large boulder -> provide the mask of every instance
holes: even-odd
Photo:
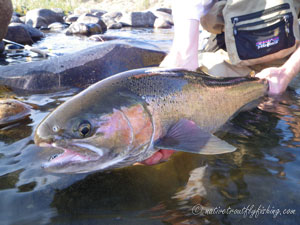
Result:
[[[36,28],[46,27],[50,24],[55,22],[59,22],[64,23],[63,16],[61,13],[58,13],[48,9],[35,9],[27,12],[26,17],[26,24],[30,25]]]
[[[7,29],[11,19],[13,11],[12,3],[11,0],[0,0],[0,43],[5,36],[7,32]],[[1,53],[1,48],[0,51]]]
[[[8,26],[8,30],[5,38],[12,41],[22,44],[31,44],[34,42],[39,40],[44,37],[44,35],[41,31],[26,24],[20,23],[12,23]]]
[[[112,41],[104,43],[70,54],[58,57],[51,58],[47,60],[0,67],[0,85],[8,86],[16,92],[25,91],[38,93],[54,91],[76,87],[84,88],[93,83],[117,73],[138,68],[156,66],[163,60],[165,53],[160,51],[156,48],[146,43],[137,41]]]
[[[149,11],[145,12],[133,12],[123,15],[119,22],[121,22],[124,26],[139,27],[154,27],[154,23],[157,17],[151,12]]]

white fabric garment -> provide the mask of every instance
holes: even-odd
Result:
[[[173,0],[172,6],[172,10],[174,19],[175,20],[180,17],[180,19],[191,19],[200,20],[200,17],[206,13],[214,1],[215,0]]]
[[[174,38],[172,47],[170,52],[166,58],[163,61],[160,66],[165,67],[171,68],[178,67],[190,70],[195,70],[198,66],[198,53],[199,31],[199,23],[201,16],[205,14],[208,10],[214,3],[217,0],[173,0],[172,10],[174,22]]]

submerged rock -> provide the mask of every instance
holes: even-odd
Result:
[[[23,119],[29,116],[30,115],[31,107],[28,105],[21,102],[17,100],[11,99],[6,99],[2,100],[1,98],[0,103],[0,125],[4,125],[18,121]]]
[[[15,92],[21,92],[42,93],[56,91],[75,87],[84,88],[91,84],[117,73],[133,69],[145,67],[156,66],[163,60],[165,53],[158,50],[158,48],[144,42],[125,40],[127,41],[112,41],[104,43],[70,54],[58,57],[54,57],[47,60],[20,64],[10,66],[0,67],[0,85],[4,85],[9,87]]]

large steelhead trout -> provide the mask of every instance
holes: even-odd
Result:
[[[205,74],[181,70],[170,70],[158,68],[146,68],[120,73],[94,84],[61,105],[46,117],[40,124],[36,130],[35,137],[35,142],[38,146],[55,148],[58,152],[43,166],[50,171],[64,173],[79,173],[125,166],[144,160],[152,155],[160,148],[204,154],[216,154],[232,152],[236,149],[212,134],[219,128],[241,108],[246,104],[263,96],[268,88],[266,82],[253,78],[214,78]]]

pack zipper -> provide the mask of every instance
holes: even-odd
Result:
[[[290,5],[287,3],[285,3],[263,10],[248,14],[240,16],[234,17],[231,18],[232,23],[235,24],[239,22],[246,21],[244,20],[249,20],[261,17],[265,15],[267,15],[275,12],[278,11],[286,9],[290,9]]]
[[[238,28],[249,27],[258,25],[266,23],[269,23],[277,20],[280,19],[280,21],[278,22],[284,21],[285,23],[285,28],[287,35],[289,32],[289,18],[292,17],[292,13],[286,13],[288,14],[280,15],[279,15],[273,18],[271,18],[264,20],[259,21],[247,24],[238,25],[238,27],[235,22],[234,24],[233,31],[234,35],[237,35],[238,31]]]

